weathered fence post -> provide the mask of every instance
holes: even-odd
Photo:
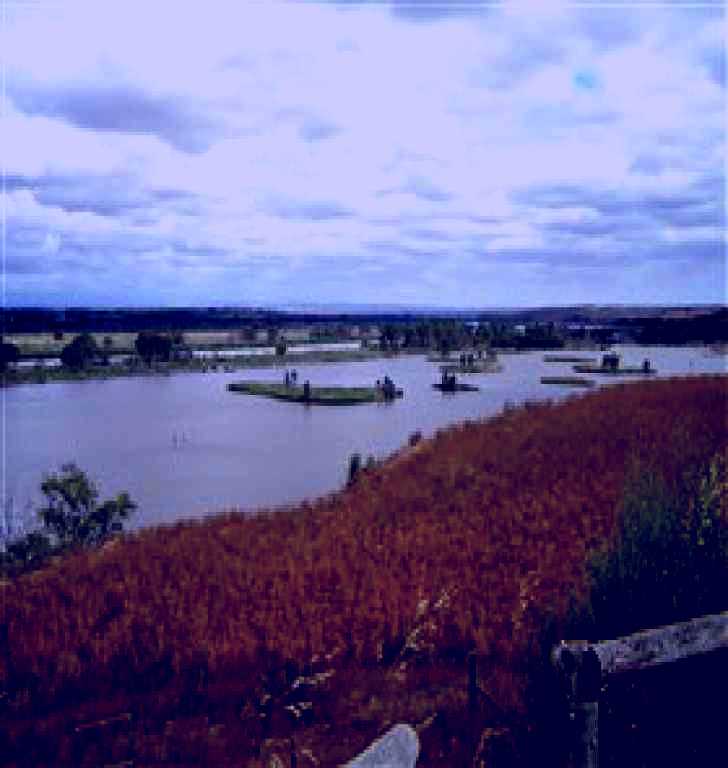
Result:
[[[476,709],[478,701],[478,660],[477,655],[474,651],[468,654],[467,661],[468,683],[468,704],[471,711]]]
[[[627,636],[592,644],[580,641],[563,642],[552,650],[552,660],[564,684],[571,709],[570,715],[574,732],[573,758],[576,768],[597,768],[599,747],[598,730],[598,703],[602,677],[629,671],[637,671],[722,649],[728,648],[728,611],[646,630]]]
[[[598,768],[599,756],[599,743],[598,730],[599,708],[598,703],[601,685],[601,664],[598,654],[587,644],[570,643],[569,645],[562,644],[554,650],[553,659],[565,683],[567,696],[569,701],[571,726],[573,730],[573,765],[577,768]]]

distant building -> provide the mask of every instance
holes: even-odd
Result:
[[[523,336],[526,334],[526,325],[524,324],[516,324],[518,325],[514,325],[513,329],[516,334]]]
[[[362,332],[362,336],[369,340],[379,340],[381,336],[381,332],[378,326],[372,325]]]
[[[288,342],[308,342],[311,338],[311,329],[307,328],[290,328],[282,329],[279,333],[279,339]]]

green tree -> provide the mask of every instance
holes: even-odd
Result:
[[[380,338],[380,344],[382,349],[391,350],[395,348],[399,334],[397,326],[392,323],[386,323],[382,326]]]
[[[172,340],[169,335],[144,331],[139,333],[135,342],[135,347],[138,355],[149,365],[154,361],[169,361],[172,349]]]
[[[15,344],[3,342],[4,343],[0,343],[0,371],[5,371],[10,363],[15,363],[19,358],[19,349]]]
[[[122,529],[124,521],[129,517],[136,507],[126,492],[122,492],[115,498],[98,503],[98,492],[96,487],[80,469],[73,462],[61,466],[61,473],[48,475],[41,484],[41,490],[46,498],[46,503],[39,511],[39,515],[46,529],[53,537],[58,546],[81,545],[85,546],[101,543],[112,533]]]
[[[64,366],[74,369],[82,369],[92,362],[99,352],[95,339],[88,333],[83,333],[74,338],[72,342],[64,347],[61,353],[61,361]]]

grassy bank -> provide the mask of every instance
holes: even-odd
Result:
[[[588,596],[588,562],[619,533],[620,505],[629,467],[637,462],[660,474],[667,491],[679,485],[685,471],[728,450],[728,378],[713,376],[619,384],[561,404],[542,403],[509,410],[489,421],[466,423],[440,432],[386,464],[361,472],[347,490],[326,498],[249,518],[236,514],[132,534],[98,552],[73,554],[45,570],[0,586],[0,760],[6,764],[95,766],[132,760],[135,765],[268,765],[274,752],[286,766],[294,748],[298,766],[342,764],[395,721],[416,723],[423,746],[418,767],[470,765],[486,733],[532,734],[535,703],[533,687],[547,616],[552,618],[550,640],[558,640],[571,600]],[[471,650],[479,653],[482,697],[468,708],[466,658]]]

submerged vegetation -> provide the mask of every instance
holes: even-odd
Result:
[[[725,521],[725,452],[728,448],[728,378],[715,376],[619,384],[561,404],[526,404],[485,422],[468,422],[415,442],[395,459],[362,471],[359,457],[346,490],[318,501],[249,518],[236,514],[139,532],[106,549],[77,552],[41,571],[0,585],[0,753],[6,763],[95,765],[116,762],[267,766],[270,753],[311,755],[323,766],[344,763],[391,723],[403,720],[418,724],[423,746],[419,765],[470,765],[482,734],[503,729],[532,741],[539,714],[533,684],[548,620],[553,641],[569,630],[569,606],[617,592],[610,574],[642,568],[628,554],[610,555],[630,530],[670,531],[664,555],[645,562],[661,567],[675,555],[700,569],[696,595],[720,573]],[[481,697],[476,708],[468,708],[466,658],[473,650],[479,655]],[[726,606],[715,590],[697,605],[681,597],[680,611]],[[635,604],[634,619],[649,622],[647,588]],[[694,499],[663,523],[670,498]],[[647,471],[646,489],[634,493],[634,465]],[[643,502],[657,487],[661,501],[648,509]],[[698,562],[689,553],[704,546],[711,554]],[[597,584],[612,585],[593,592],[594,564],[599,562]]]

